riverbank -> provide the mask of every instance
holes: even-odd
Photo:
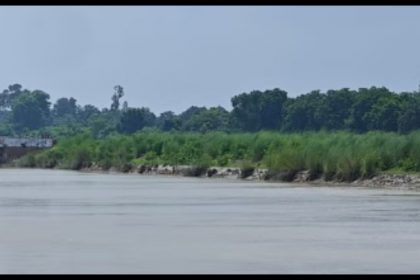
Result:
[[[106,170],[101,167],[96,165],[82,168],[75,171],[94,173],[133,174],[137,174],[143,176],[172,176],[185,177],[208,178],[217,178],[224,179],[263,182],[302,184],[317,186],[335,186],[384,188],[399,189],[420,190],[420,174],[415,173],[411,174],[406,173],[395,174],[387,172],[375,175],[370,178],[358,179],[350,182],[334,179],[327,180],[323,177],[315,179],[311,179],[309,171],[301,171],[296,173],[293,178],[288,177],[286,173],[278,173],[274,174],[267,169],[256,168],[251,170],[246,170],[236,167],[217,167],[203,168],[186,165],[175,166],[165,165],[156,165],[150,166],[146,165],[132,166],[123,170],[112,167]],[[27,169],[27,167],[20,167],[13,164],[2,164],[0,168],[6,168]],[[53,167],[55,168],[41,168],[44,169],[68,170],[64,168]]]
[[[323,177],[312,180],[309,171],[305,171],[297,172],[293,178],[282,178],[285,174],[280,173],[274,174],[267,169],[257,169],[259,168],[245,170],[237,167],[217,167],[203,168],[184,165],[180,166],[158,165],[153,166],[141,165],[122,171],[115,168],[111,168],[106,171],[98,166],[93,165],[87,168],[83,168],[79,171],[85,172],[118,173],[122,174],[127,173],[148,176],[160,175],[167,176],[177,176],[207,178],[221,178],[235,180],[276,182],[283,183],[294,183],[298,184],[303,183],[315,186],[332,186],[336,185],[341,186],[369,187],[378,188],[409,189],[416,189],[420,190],[420,174],[403,174],[381,173],[370,178],[360,179],[349,182],[334,180],[326,180]]]
[[[403,135],[389,133],[373,132],[365,134],[354,134],[346,132],[324,132],[285,134],[273,132],[243,133],[230,134],[218,132],[200,134],[192,133],[141,131],[131,135],[115,135],[100,139],[84,134],[60,140],[53,148],[37,153],[31,153],[14,162],[16,167],[51,168],[77,170],[110,170],[143,174],[177,175],[199,177],[239,178],[246,180],[257,180],[287,182],[306,182],[324,185],[342,183],[348,185],[356,184],[378,186],[417,186],[419,181],[417,176],[420,172],[420,132]]]

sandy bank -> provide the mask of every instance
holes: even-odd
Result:
[[[151,176],[156,175],[179,176],[236,179],[254,181],[286,182],[297,183],[305,183],[315,185],[343,185],[348,186],[371,187],[406,189],[420,189],[420,175],[410,174],[388,174],[382,173],[368,179],[361,179],[351,182],[344,182],[336,180],[330,180],[326,181],[323,177],[314,180],[310,178],[308,171],[301,171],[294,175],[293,178],[288,178],[283,174],[272,174],[268,169],[251,169],[245,170],[235,167],[215,167],[203,168],[184,165],[180,166],[168,166],[158,165],[154,166],[138,165],[140,166],[128,168],[122,171],[111,168],[108,172],[128,173],[132,173]],[[102,168],[95,166],[81,169],[86,172],[103,172]]]

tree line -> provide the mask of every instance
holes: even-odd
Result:
[[[91,104],[80,106],[74,97],[63,97],[51,103],[49,94],[41,90],[26,90],[19,84],[12,84],[0,94],[0,135],[21,136],[63,137],[89,131],[95,138],[102,138],[114,133],[131,134],[143,129],[155,129],[163,131],[198,132],[218,131],[231,132],[256,132],[264,130],[281,132],[334,131],[344,130],[349,132],[364,133],[370,131],[381,131],[407,133],[420,128],[420,91],[395,93],[384,87],[361,88],[354,90],[347,88],[322,92],[317,90],[295,97],[289,97],[287,92],[278,88],[262,91],[256,90],[231,97],[232,110],[228,111],[221,106],[207,108],[193,105],[178,115],[170,110],[157,115],[145,107],[137,108],[129,107],[126,101],[120,107],[120,101],[124,94],[123,86],[114,86],[110,107],[100,109]]]

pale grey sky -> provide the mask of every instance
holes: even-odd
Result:
[[[70,6],[36,7],[0,6],[0,89],[6,88],[9,84],[18,83],[29,89],[41,89],[50,94],[53,102],[60,97],[75,97],[81,105],[92,104],[101,108],[110,106],[114,85],[121,84],[125,90],[124,100],[134,107],[148,107],[157,114],[169,110],[179,113],[191,106],[223,106],[230,110],[230,97],[256,89],[263,90],[277,87],[286,90],[290,96],[295,96],[317,89],[323,90],[347,87],[354,88],[376,86],[385,86],[397,92],[416,90],[420,81],[420,7],[414,6],[385,7],[265,6],[258,7],[212,6],[203,7],[195,6]]]

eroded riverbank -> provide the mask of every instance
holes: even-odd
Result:
[[[284,179],[284,174],[279,173],[273,174],[267,169],[258,169],[258,168],[246,170],[236,167],[216,167],[204,168],[194,167],[186,165],[182,166],[166,166],[160,165],[150,166],[140,165],[123,171],[112,168],[108,171],[105,171],[99,167],[92,166],[88,168],[83,168],[82,172],[101,172],[124,173],[128,173],[152,176],[154,175],[175,176],[207,178],[219,178],[234,179],[250,181],[289,183],[294,183],[299,184],[303,183],[315,186],[330,186],[334,185],[341,186],[354,186],[380,188],[409,189],[420,189],[420,175],[416,174],[398,174],[382,173],[369,178],[356,180],[352,182],[346,182],[335,180],[326,180],[323,178],[311,179],[308,171],[298,172],[291,178]]]
[[[219,178],[233,180],[239,180],[260,182],[285,183],[300,184],[304,183],[313,186],[335,186],[385,188],[415,190],[420,190],[420,174],[402,174],[380,173],[369,178],[358,179],[351,182],[333,179],[326,180],[322,177],[314,179],[310,177],[309,171],[304,171],[296,172],[291,178],[289,174],[281,173],[274,173],[266,169],[255,168],[246,170],[238,167],[215,167],[203,168],[186,165],[174,166],[166,165],[142,165],[121,169],[112,168],[105,170],[99,166],[91,165],[93,166],[81,168],[79,171],[84,172],[102,173],[123,174],[129,173],[145,176],[168,176],[185,177],[208,178]],[[13,164],[2,164],[0,169],[32,169],[28,168],[17,167]],[[52,170],[66,170],[55,167]],[[50,168],[44,168],[50,170]]]

